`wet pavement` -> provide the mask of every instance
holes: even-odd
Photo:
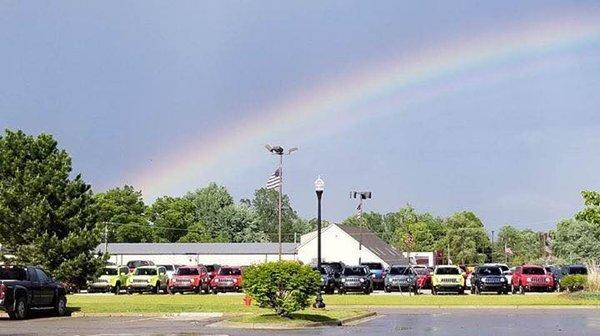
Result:
[[[211,316],[200,317],[78,317],[48,318],[40,317],[25,321],[10,321],[6,319],[0,319],[0,335],[7,335],[194,335],[331,335],[448,335],[452,336],[479,335],[508,335],[512,336],[553,335],[600,335],[600,309],[566,308],[532,309],[494,308],[471,309],[455,308],[450,309],[438,308],[417,308],[413,309],[377,309],[378,316],[358,324],[339,327],[326,327],[307,330],[259,330],[219,329],[207,326],[219,319]]]

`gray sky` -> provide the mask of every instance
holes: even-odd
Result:
[[[275,168],[275,161],[262,147],[266,141],[300,147],[300,151],[286,159],[286,190],[301,215],[313,218],[316,206],[312,183],[319,173],[325,179],[324,217],[339,221],[355,211],[347,192],[355,188],[373,190],[374,196],[365,209],[388,213],[410,202],[418,209],[444,215],[464,209],[474,210],[491,230],[505,223],[536,229],[550,228],[558,219],[570,216],[582,206],[579,192],[584,189],[599,189],[600,153],[600,61],[600,31],[592,38],[565,48],[460,69],[457,73],[414,82],[407,88],[394,87],[346,108],[340,104],[334,117],[315,124],[297,117],[278,132],[267,122],[251,136],[226,148],[229,156],[192,161],[199,173],[179,178],[177,168],[168,174],[159,173],[159,168],[185,161],[197,146],[227,141],[238,130],[244,130],[246,120],[256,120],[268,108],[331,82],[342,92],[354,83],[345,80],[359,69],[370,69],[393,60],[419,56],[419,50],[435,50],[480,36],[494,37],[539,22],[561,27],[566,16],[576,23],[578,16],[600,20],[600,4],[596,1],[460,1],[378,2],[330,1],[180,1],[173,3],[146,1],[113,2],[107,1],[2,1],[0,5],[0,127],[53,134],[72,155],[75,169],[98,191],[128,183],[143,190],[148,201],[164,194],[179,195],[212,181],[225,185],[238,198],[247,198],[264,183]],[[280,112],[293,116],[294,108]]]

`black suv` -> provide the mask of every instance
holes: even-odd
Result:
[[[340,294],[344,294],[348,292],[362,292],[367,295],[371,293],[373,290],[372,276],[368,267],[364,266],[346,266],[343,270],[340,280],[340,286],[338,291]]]
[[[339,289],[340,283],[341,275],[345,266],[346,265],[342,262],[322,262],[321,265],[324,266],[328,266],[332,270],[334,279],[335,281],[335,287]]]
[[[503,273],[502,269],[498,266],[477,266],[471,274],[471,294],[479,294],[483,292],[496,292],[499,294],[508,294],[510,289],[510,285]]]
[[[28,266],[16,266],[2,265],[0,268],[0,310],[6,311],[11,319],[26,319],[31,309],[52,309],[56,315],[63,316],[67,314],[67,302],[65,289],[62,284],[51,277],[40,267]]]
[[[320,286],[321,290],[327,294],[333,294],[336,287],[336,283],[333,270],[329,266],[325,265],[318,269],[316,266],[312,269],[319,272],[321,276],[321,284]]]

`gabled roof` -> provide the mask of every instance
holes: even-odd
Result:
[[[366,228],[341,224],[334,224],[357,241],[361,241],[363,246],[372,252],[389,265],[402,264],[406,264],[407,262],[406,258],[398,251],[383,240],[373,232]]]
[[[221,254],[225,255],[240,254],[278,254],[278,243],[108,243],[108,252],[111,254],[140,255],[152,255],[195,254]],[[282,254],[296,254],[298,245],[294,243],[282,243]],[[101,244],[95,249],[99,252],[104,252],[105,244]]]

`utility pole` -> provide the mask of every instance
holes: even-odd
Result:
[[[363,231],[361,226],[366,227],[362,216],[364,208],[363,207],[363,200],[370,199],[372,198],[372,193],[369,191],[350,191],[350,199],[359,199],[359,204],[357,208],[358,213],[357,214],[360,226],[359,235],[359,256],[358,261],[360,265],[361,262],[362,247]]]
[[[494,260],[494,233],[495,233],[493,229],[491,232],[491,261],[493,264]]]
[[[290,149],[284,154],[284,148],[280,146],[271,146],[267,144],[265,148],[274,155],[279,155],[279,164],[278,168],[280,181],[278,190],[279,194],[278,201],[278,260],[281,261],[282,259],[282,197],[283,175],[283,155],[289,155],[293,152],[299,149],[296,147]]]
[[[104,233],[105,249],[105,253],[108,253],[108,227],[109,223],[107,222],[105,222]]]

